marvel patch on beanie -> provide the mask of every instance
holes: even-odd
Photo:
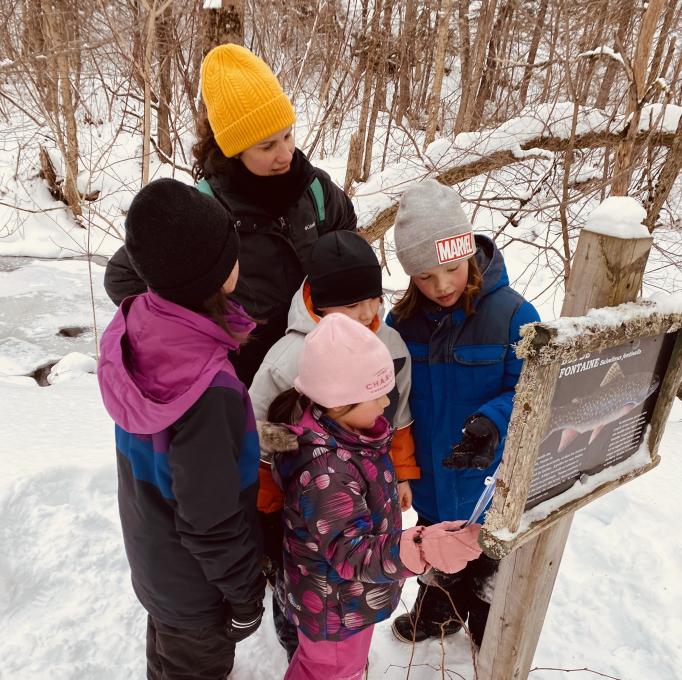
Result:
[[[375,334],[360,323],[342,314],[332,313],[322,318],[318,325],[306,335],[299,359],[298,374],[294,381],[295,388],[314,402],[326,408],[334,408],[356,404],[376,399],[390,392],[395,385],[394,365],[388,348]]]
[[[353,231],[340,230],[325,234],[317,240],[312,249],[308,266],[308,281],[314,308],[322,308],[348,305],[370,298],[383,296],[381,267],[372,247],[365,239]]]
[[[226,157],[232,157],[273,134],[295,124],[295,113],[291,103],[275,76],[265,62],[243,46],[229,43],[213,48],[204,58],[201,68],[201,87],[202,97],[207,109],[208,119],[217,144]]]
[[[476,247],[471,223],[462,208],[459,196],[454,190],[434,180],[426,180],[409,187],[401,197],[395,221],[394,236],[397,257],[406,274],[413,276],[439,265],[465,260],[474,255]]]
[[[125,246],[134,269],[148,287],[166,299],[185,306],[198,305],[219,290],[229,276],[237,260],[239,249],[239,238],[230,215],[218,200],[201,193],[193,187],[173,179],[159,179],[148,184],[133,199],[126,218]]]

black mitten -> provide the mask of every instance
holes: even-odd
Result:
[[[499,434],[495,425],[490,419],[482,415],[475,414],[467,419],[464,424],[462,439],[460,443],[452,447],[450,455],[442,462],[445,467],[458,469],[471,468],[486,469],[491,465],[494,458],[495,451],[499,442]]]
[[[264,609],[262,604],[262,600],[257,600],[247,604],[235,605],[231,605],[232,614],[230,619],[227,624],[227,637],[235,643],[244,639],[256,631],[260,625]]]

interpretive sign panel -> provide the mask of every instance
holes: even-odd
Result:
[[[653,337],[640,338],[618,346],[586,354],[578,359],[561,365],[548,420],[542,436],[526,505],[528,509],[566,490],[585,475],[595,474],[626,459],[638,450],[646,427],[650,422],[663,375],[669,362],[676,334],[661,334]]]
[[[498,471],[496,490],[481,533],[481,544],[486,553],[499,559],[570,512],[658,465],[657,446],[682,377],[682,313],[666,312],[650,303],[631,304],[596,310],[584,317],[563,318],[555,322],[534,324],[524,327],[517,353],[525,362],[518,384],[502,462]]]

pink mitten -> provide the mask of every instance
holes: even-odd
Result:
[[[421,534],[421,541],[422,555],[425,561],[435,568],[446,573],[454,573],[461,570],[466,566],[467,562],[477,558],[481,553],[481,549],[478,544],[478,535],[481,527],[476,523],[463,528],[464,521],[455,522],[444,522],[426,527]]]
[[[400,545],[400,559],[406,567],[416,574],[423,574],[429,566],[422,556],[419,543],[420,537],[424,529],[424,526],[416,526],[403,531],[401,536]]]

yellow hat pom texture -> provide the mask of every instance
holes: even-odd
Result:
[[[226,157],[232,157],[271,135],[292,125],[295,121],[295,113],[292,105],[275,76],[265,62],[246,48],[229,43],[213,48],[204,58],[201,69],[201,91],[207,110],[210,125],[217,144]]]

